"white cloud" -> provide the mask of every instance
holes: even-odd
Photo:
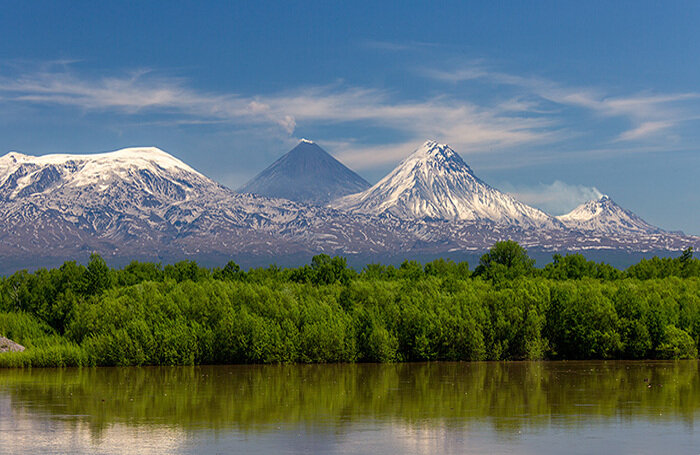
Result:
[[[122,77],[114,77],[95,79],[82,78],[67,72],[40,72],[13,79],[0,77],[0,93],[5,94],[5,102],[60,105],[71,106],[85,110],[112,111],[124,114],[157,113],[183,115],[192,119],[205,120],[226,120],[267,122],[273,122],[288,130],[293,128],[293,120],[284,115],[277,117],[264,104],[254,99],[242,97],[232,94],[214,94],[196,91],[185,86],[184,81],[176,79],[159,78],[148,72],[141,71]]]
[[[625,118],[632,126],[627,130],[622,132],[612,142],[625,141],[634,141],[645,139],[677,126],[684,122],[697,119],[697,114],[693,112],[699,106],[695,106],[700,100],[700,94],[694,93],[687,93],[660,95],[635,95],[627,97],[606,97],[591,91],[564,94],[560,89],[558,94],[550,97],[552,101],[590,109],[603,116]],[[689,103],[693,103],[694,109],[683,109]]]
[[[659,131],[672,127],[674,123],[667,121],[647,121],[649,122],[644,122],[635,128],[623,132],[618,138],[619,141],[631,141],[650,136]]]
[[[553,215],[558,215],[567,213],[577,206],[587,201],[600,198],[603,194],[597,188],[579,185],[573,185],[557,180],[550,184],[541,184],[533,186],[515,186],[508,184],[501,185],[503,190],[507,191],[519,200],[527,204],[539,208],[544,211]]]
[[[422,49],[429,49],[439,47],[438,44],[428,42],[412,41],[398,43],[398,42],[375,40],[365,40],[360,43],[363,47],[371,49],[382,51],[395,52],[414,51]]]
[[[333,144],[336,151],[335,156],[342,162],[349,167],[356,170],[365,170],[397,163],[407,156],[421,144],[414,142],[405,142],[396,144],[369,146],[364,146],[351,143],[339,143]]]

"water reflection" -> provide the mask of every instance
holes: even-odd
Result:
[[[693,432],[700,405],[700,377],[697,361],[677,362],[585,362],[445,363],[370,365],[217,366],[34,370],[0,370],[0,443],[10,453],[30,453],[39,450],[55,453],[123,453],[125,447],[139,448],[139,453],[214,453],[232,450],[299,453],[310,451],[345,453],[387,452],[426,453],[447,452],[556,453],[555,447],[571,452],[572,446],[563,441],[585,436],[589,448],[608,433],[613,440],[600,445],[605,452],[615,440],[630,453],[646,453],[669,437],[676,448],[691,447],[698,441]],[[645,444],[644,438],[663,429],[663,436]]]

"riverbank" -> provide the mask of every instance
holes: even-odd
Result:
[[[162,365],[269,363],[401,362],[448,360],[629,359],[697,359],[700,336],[700,263],[690,251],[679,258],[644,261],[625,271],[588,261],[577,255],[555,257],[555,262],[543,270],[535,270],[525,251],[511,241],[496,245],[472,273],[467,265],[438,260],[424,265],[408,260],[399,268],[372,264],[357,272],[347,267],[343,259],[317,255],[310,265],[294,269],[266,268],[243,272],[232,262],[222,269],[207,270],[190,261],[166,266],[138,262],[119,270],[111,269],[96,255],[86,267],[70,262],[58,269],[20,272],[0,281],[0,334],[28,348],[24,351],[1,354],[0,367]]]

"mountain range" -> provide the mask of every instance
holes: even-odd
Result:
[[[521,202],[481,181],[452,148],[429,140],[372,187],[313,142],[305,140],[236,192],[221,185],[165,152],[155,147],[130,148],[102,154],[29,156],[13,152],[0,157],[0,272],[5,273],[24,267],[54,265],[68,259],[83,259],[93,251],[122,264],[132,259],[170,261],[188,258],[219,264],[229,259],[246,264],[305,262],[316,253],[339,254],[371,260],[402,257],[426,257],[483,252],[498,240],[514,239],[527,248],[545,251],[610,251],[633,252],[673,251],[700,246],[700,238],[662,230],[647,223],[606,196],[579,206],[567,215],[554,217]]]

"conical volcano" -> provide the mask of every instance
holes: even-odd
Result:
[[[541,211],[526,205],[490,186],[479,179],[457,153],[448,146],[431,140],[426,142],[398,165],[395,169],[375,185],[363,192],[341,198],[333,202],[332,206],[344,210],[377,215],[384,213],[389,213],[402,218],[426,218],[456,220],[490,221],[507,225],[557,227],[562,225],[557,220]]]
[[[324,204],[334,199],[345,195],[359,192],[369,188],[370,184],[361,177],[341,163],[312,141],[302,139],[299,144],[247,183],[238,189],[239,192],[253,193],[269,197],[281,198],[316,204]]]
[[[634,233],[653,234],[663,232],[660,228],[651,225],[630,211],[621,207],[605,194],[598,199],[589,201],[577,207],[570,213],[556,217],[569,228],[584,231],[593,231],[606,234],[627,234]]]

